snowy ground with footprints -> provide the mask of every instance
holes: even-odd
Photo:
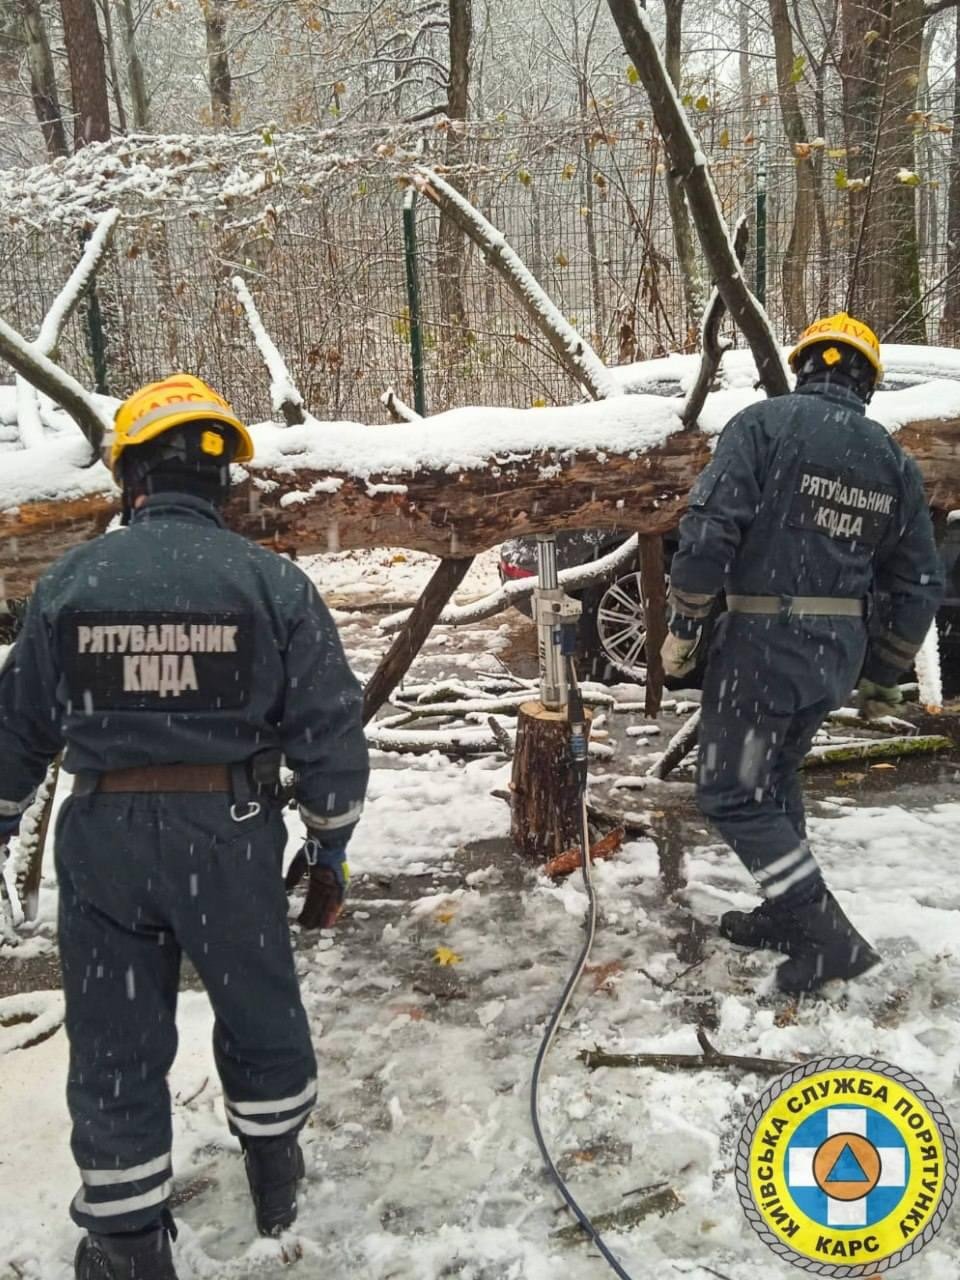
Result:
[[[513,853],[508,840],[510,703],[534,673],[531,623],[513,610],[462,628],[437,627],[387,714],[427,737],[449,733],[452,701],[479,739],[495,719],[503,741],[469,754],[374,749],[369,805],[351,848],[352,892],[342,924],[328,935],[295,933],[298,965],[320,1065],[320,1097],[304,1136],[307,1176],[297,1228],[278,1241],[256,1237],[238,1145],[228,1134],[210,1048],[211,1014],[188,971],[179,1010],[180,1051],[173,1073],[178,1268],[185,1280],[294,1276],[374,1280],[599,1280],[611,1272],[574,1231],[541,1167],[529,1125],[528,1092],[533,1056],[581,941],[586,898],[578,876],[555,882]],[[715,935],[719,912],[754,902],[749,879],[696,815],[688,770],[632,787],[693,709],[697,694],[670,695],[658,722],[644,721],[637,685],[592,686],[600,749],[591,763],[591,796],[604,811],[629,815],[620,852],[595,868],[602,920],[594,954],[548,1064],[543,1099],[544,1126],[561,1169],[588,1212],[609,1222],[608,1240],[632,1276],[738,1280],[796,1275],[756,1238],[740,1211],[733,1180],[733,1152],[744,1115],[771,1078],[739,1067],[592,1066],[582,1054],[697,1054],[704,1039],[720,1053],[791,1061],[844,1053],[871,1054],[919,1076],[960,1118],[960,893],[956,873],[960,767],[952,755],[890,763],[856,762],[808,772],[813,842],[840,901],[885,956],[883,968],[821,999],[786,1003],[771,988],[776,956],[735,951]],[[48,864],[35,932],[0,952],[0,1280],[67,1280],[77,1236],[65,1213],[76,1185],[63,1092],[67,1057],[55,949],[56,887]],[[307,566],[331,604],[357,674],[369,676],[390,641],[377,624],[389,611],[413,600],[432,567],[428,557],[385,551],[316,557]],[[904,1280],[941,1280],[955,1271],[960,1221],[955,1214],[935,1242],[903,1270]],[[459,595],[468,600],[496,588],[495,554],[480,557]],[[410,717],[432,698],[447,707],[443,715]],[[302,834],[291,814],[291,855]],[[830,736],[850,734],[840,719]]]

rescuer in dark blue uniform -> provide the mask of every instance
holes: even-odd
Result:
[[[671,571],[672,618],[663,653],[667,674],[682,676],[692,670],[715,597],[725,589],[727,608],[712,636],[703,690],[697,792],[699,805],[757,880],[766,900],[752,912],[727,912],[720,921],[721,934],[740,945],[780,950],[790,957],[777,970],[777,985],[788,994],[815,990],[829,979],[855,977],[880,959],[849,922],[827,887],[807,841],[799,767],[828,712],[843,704],[859,681],[860,708],[867,718],[892,712],[901,698],[897,680],[908,670],[933,620],[943,591],[942,573],[919,470],[884,428],[863,413],[881,373],[878,339],[863,323],[841,313],[810,326],[789,358],[797,377],[796,393],[755,404],[732,419],[720,437],[714,457],[694,486]],[[882,619],[868,639],[868,603],[876,591],[884,596]]]
[[[348,666],[334,624],[314,587],[295,565],[226,530],[218,510],[228,492],[230,463],[252,457],[251,438],[225,401],[196,378],[178,374],[139,392],[118,409],[111,464],[123,490],[127,526],[69,552],[39,581],[18,640],[0,675],[0,846],[8,839],[52,759],[61,749],[75,785],[58,818],[59,936],[70,1050],[68,1100],[82,1185],[70,1208],[73,1220],[88,1231],[75,1257],[78,1280],[176,1280],[170,1247],[171,1121],[166,1077],[176,1052],[175,1013],[181,952],[187,953],[207,989],[215,1014],[214,1046],[228,1124],[242,1145],[259,1230],[274,1235],[293,1223],[303,1162],[297,1136],[316,1100],[316,1064],[292,958],[281,864],[286,839],[278,788],[280,755],[295,773],[295,793],[310,836],[305,849],[311,869],[304,923],[332,925],[346,884],[345,845],[361,812],[368,772],[359,687]]]

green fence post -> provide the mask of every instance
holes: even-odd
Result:
[[[410,326],[410,344],[414,390],[414,405],[416,412],[422,416],[426,416],[426,408],[420,291],[419,286],[415,214],[415,189],[410,187],[405,197],[403,211],[406,277]]]
[[[88,349],[92,360],[94,373],[94,388],[98,394],[109,395],[106,343],[102,314],[97,293],[95,280],[91,280],[87,290],[85,313]],[[89,236],[89,231],[81,234],[81,252]]]
[[[763,306],[766,302],[767,268],[767,196],[766,192],[767,178],[766,130],[761,130],[758,142],[758,160],[756,190],[756,267],[755,290],[758,299]]]

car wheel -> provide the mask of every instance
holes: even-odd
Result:
[[[640,573],[632,571],[613,580],[602,593],[596,607],[596,628],[597,640],[605,658],[615,670],[635,680],[642,680],[645,674],[647,628]]]

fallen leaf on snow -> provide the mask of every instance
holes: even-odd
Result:
[[[438,946],[434,954],[434,960],[436,964],[444,967],[456,965],[462,962],[463,957],[448,947]]]

